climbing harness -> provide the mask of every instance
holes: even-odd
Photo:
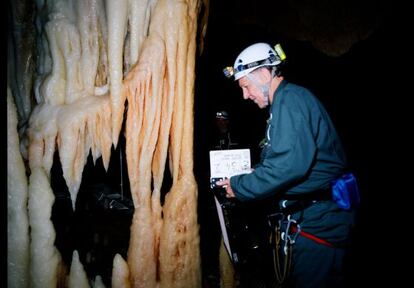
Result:
[[[300,225],[297,220],[291,218],[291,215],[297,212],[302,211],[306,208],[317,202],[316,200],[300,201],[296,201],[293,205],[286,206],[287,200],[283,200],[281,203],[281,209],[276,213],[268,215],[269,226],[271,227],[270,242],[272,247],[274,270],[277,282],[282,287],[289,277],[292,261],[292,256],[293,246],[299,236],[304,237],[322,245],[333,248],[334,246],[329,242],[312,234],[302,230]]]

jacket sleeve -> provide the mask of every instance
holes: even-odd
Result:
[[[273,194],[283,193],[293,185],[300,183],[301,179],[307,174],[311,167],[316,154],[316,144],[307,119],[299,109],[290,109],[287,107],[282,107],[277,111],[273,111],[273,117],[267,131],[269,144],[264,149],[261,163],[257,165],[252,173],[230,177],[230,184],[237,198],[242,201],[264,198]]]

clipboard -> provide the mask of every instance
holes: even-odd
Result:
[[[210,186],[213,190],[215,187],[215,182],[219,180],[237,175],[249,173],[251,172],[251,164],[250,149],[231,149],[227,150],[212,150],[209,152],[210,156]],[[221,229],[225,246],[232,262],[236,264],[239,260],[236,251],[232,251],[231,244],[229,240],[228,229],[229,222],[226,218],[226,214],[223,210],[227,204],[228,200],[222,195],[214,193],[214,196]]]

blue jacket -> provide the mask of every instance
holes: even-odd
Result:
[[[307,193],[323,188],[327,188],[331,180],[335,179],[343,173],[346,163],[345,155],[337,133],[325,109],[313,94],[306,89],[283,80],[275,92],[266,131],[266,143],[261,154],[261,161],[255,168],[254,173],[231,177],[231,186],[239,200],[248,200],[264,198],[271,195]]]
[[[344,172],[346,164],[345,154],[334,126],[325,109],[315,96],[307,89],[283,80],[278,87],[274,94],[273,102],[270,108],[270,116],[268,120],[265,145],[261,154],[261,160],[252,173],[230,177],[231,186],[237,198],[242,201],[261,199],[272,196],[272,199],[283,199],[284,193],[291,195],[311,192],[329,187],[331,181],[336,179]],[[330,229],[340,238],[346,236],[351,216],[349,212],[341,211],[333,201],[323,201],[305,211],[308,219],[303,223],[302,228],[311,228],[309,232],[319,234],[330,225],[336,225],[338,229]],[[332,238],[333,234],[329,233],[326,238]]]

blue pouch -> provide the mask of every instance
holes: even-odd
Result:
[[[341,208],[347,210],[354,208],[358,206],[360,202],[360,196],[358,187],[355,176],[351,173],[346,173],[339,178],[332,182],[332,193],[333,199],[337,204]]]

